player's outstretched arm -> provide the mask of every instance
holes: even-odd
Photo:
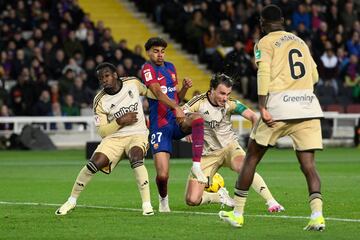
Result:
[[[255,125],[258,119],[257,115],[256,114],[256,113],[249,109],[245,109],[247,110],[243,111],[241,115],[246,119],[250,121],[251,121],[253,127]]]

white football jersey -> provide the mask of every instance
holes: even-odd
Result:
[[[137,112],[138,121],[134,124],[123,127],[119,129],[115,132],[105,137],[107,138],[110,137],[127,136],[137,134],[148,134],[148,130],[146,126],[145,118],[144,114],[140,95],[144,96],[147,92],[147,88],[136,78],[132,77],[122,78],[123,84],[121,90],[117,93],[113,95],[108,94],[103,90],[98,93],[94,99],[93,107],[95,116],[95,126],[98,127],[109,123],[115,119],[120,117],[129,112]]]
[[[201,114],[204,120],[204,144],[203,155],[207,155],[216,150],[221,149],[225,147],[233,141],[237,141],[238,137],[232,128],[231,116],[235,109],[236,109],[240,102],[233,99],[229,99],[226,103],[224,107],[214,106],[210,101],[206,92],[193,98],[187,103],[183,106],[184,112],[197,112]],[[247,108],[244,104],[241,111],[245,111]]]

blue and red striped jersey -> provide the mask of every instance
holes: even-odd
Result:
[[[154,83],[158,83],[160,86],[163,93],[173,100],[178,104],[179,102],[178,94],[176,88],[177,84],[178,84],[175,66],[169,62],[164,62],[163,66],[158,66],[153,64],[147,61],[142,67],[141,72],[142,76],[142,80],[147,87]],[[170,119],[175,119],[175,111],[172,110],[160,101],[152,99],[148,99],[149,103],[150,113],[150,129],[155,129],[160,128],[167,124]]]

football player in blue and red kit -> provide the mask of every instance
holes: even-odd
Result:
[[[178,81],[175,66],[171,63],[164,60],[167,42],[160,38],[154,37],[149,39],[145,44],[145,49],[150,60],[141,67],[142,79],[146,86],[150,89],[157,99],[148,99],[150,110],[150,144],[154,160],[157,173],[156,182],[159,194],[159,212],[170,212],[168,201],[168,196],[167,187],[169,175],[169,161],[172,150],[172,140],[183,138],[191,133],[192,139],[192,156],[193,164],[191,171],[194,177],[200,182],[205,184],[208,180],[204,175],[201,169],[200,164],[204,141],[204,119],[197,113],[185,114],[178,104],[184,97],[188,89],[192,87],[192,79],[185,78],[181,89],[178,88]]]

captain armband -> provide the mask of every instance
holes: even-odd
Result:
[[[247,106],[246,106],[239,101],[237,99],[235,102],[236,105],[234,110],[233,113],[241,115],[247,108]]]

